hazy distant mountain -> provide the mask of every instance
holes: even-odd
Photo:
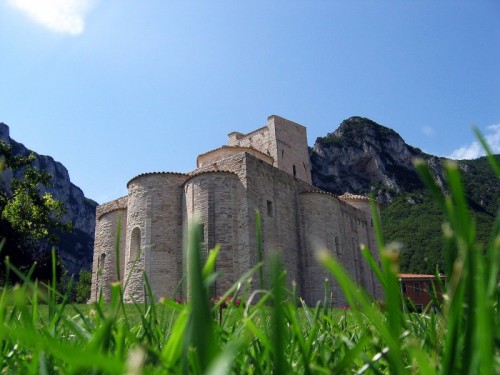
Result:
[[[417,157],[425,160],[434,174],[439,185],[446,190],[446,184],[441,165],[445,159],[424,153],[419,149],[406,144],[399,134],[366,118],[352,117],[341,123],[337,130],[317,139],[310,151],[313,184],[327,191],[337,194],[348,192],[360,194],[373,194],[382,205],[382,222],[386,241],[397,241],[402,243],[401,266],[404,271],[419,272],[434,272],[436,264],[442,264],[441,239],[441,224],[443,220],[439,209],[426,192],[413,166],[413,159]],[[477,221],[478,236],[483,242],[487,241],[489,232],[500,203],[500,184],[489,167],[485,157],[474,160],[464,160],[459,162],[468,199]]]
[[[38,155],[35,151],[36,156],[35,167],[45,171],[52,175],[52,182],[54,186],[46,189],[49,192],[57,199],[65,202],[65,206],[68,212],[68,218],[73,222],[73,229],[72,233],[66,233],[62,235],[60,244],[58,246],[60,254],[69,273],[77,273],[83,268],[90,269],[93,255],[94,232],[95,224],[95,211],[97,203],[92,200],[85,197],[81,189],[72,183],[71,183],[67,169],[60,163],[56,161],[50,156]],[[26,155],[32,152],[23,145],[10,138],[9,133],[9,128],[5,123],[0,123],[0,139],[11,144],[15,154]],[[13,173],[9,171],[3,171],[0,181],[0,189],[4,189],[8,187]]]

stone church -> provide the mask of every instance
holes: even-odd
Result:
[[[128,195],[97,207],[91,300],[96,302],[101,292],[106,300],[110,298],[111,283],[120,280],[123,284],[125,301],[145,301],[144,274],[148,277],[155,299],[186,297],[185,285],[182,281],[186,268],[183,242],[190,222],[196,217],[201,220],[203,236],[202,248],[206,251],[219,243],[222,247],[215,267],[221,275],[212,291],[214,296],[221,295],[248,270],[258,263],[258,252],[255,213],[258,209],[261,214],[263,253],[275,251],[280,254],[287,270],[289,282],[295,281],[297,293],[310,305],[324,298],[325,278],[332,278],[316,261],[314,254],[318,245],[325,247],[339,259],[355,280],[376,298],[380,297],[381,291],[373,273],[360,253],[360,244],[367,244],[377,262],[378,257],[369,202],[366,197],[349,194],[336,196],[312,186],[306,127],[274,115],[269,117],[267,125],[247,134],[236,132],[229,133],[227,145],[197,156],[196,169],[188,173],[158,172],[140,174],[127,182]],[[329,284],[333,305],[342,306],[347,303],[333,279]],[[119,259],[117,263],[115,248],[119,242]],[[120,275],[116,274],[118,262]]]

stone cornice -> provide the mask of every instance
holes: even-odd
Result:
[[[128,204],[128,196],[124,196],[107,203],[97,206],[96,211],[96,218],[99,219],[104,215],[114,211],[126,209]]]
[[[142,173],[138,175],[129,180],[126,186],[128,187],[130,183],[136,179],[144,176],[157,175],[168,175],[185,176],[189,176],[189,174],[177,172],[145,172],[147,173]]]

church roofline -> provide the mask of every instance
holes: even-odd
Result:
[[[163,175],[161,174],[168,175],[187,176],[189,176],[189,174],[177,172],[147,172],[137,175],[128,181],[126,187],[128,188],[130,183],[138,178],[145,176],[154,175]]]
[[[300,193],[301,194],[321,194],[333,197],[340,201],[344,204],[346,204],[356,209],[358,209],[347,202],[349,201],[370,201],[370,198],[365,197],[360,195],[356,195],[348,193],[345,193],[341,196],[336,195],[322,190],[307,190]]]
[[[263,160],[272,165],[274,164],[274,159],[273,157],[262,152],[258,150],[253,147],[241,146],[234,146],[224,145],[218,148],[199,155],[198,156],[196,161],[197,167],[200,167],[200,161],[204,158],[213,153],[215,154],[220,151],[226,150],[229,152],[233,152],[231,156],[236,154],[242,152],[255,156],[262,160]]]
[[[358,201],[361,200],[366,201],[370,201],[370,198],[367,197],[362,195],[357,195],[347,192],[344,193],[344,194],[338,197],[339,199],[346,200],[354,200]]]
[[[116,211],[127,209],[128,205],[128,195],[126,195],[109,202],[107,202],[97,206],[96,211],[96,218],[99,219],[105,215],[110,213]]]
[[[118,207],[106,210],[97,214],[96,213],[96,218],[99,220],[104,216],[114,212],[117,211],[125,210],[129,207],[126,206],[124,207]]]
[[[237,134],[241,136],[236,138],[239,139],[244,138],[255,133],[257,133],[269,127],[267,126],[269,125],[265,125],[265,126],[259,128],[252,131],[248,133],[241,133],[237,131],[234,131],[228,134],[228,136],[235,134]]]
[[[228,136],[235,134],[240,135],[236,138],[239,139],[244,138],[250,136],[263,130],[269,128],[269,123],[272,118],[275,118],[286,121],[305,128],[306,127],[302,125],[293,121],[287,119],[281,116],[277,115],[270,115],[267,117],[268,123],[266,125],[254,130],[249,132],[250,133],[243,133],[236,131],[234,131],[228,134]]]
[[[321,190],[317,189],[319,190],[307,190],[300,193],[301,194],[312,194],[316,193],[317,194],[321,194],[331,196],[338,199],[338,196],[332,193],[331,193]]]
[[[238,176],[235,172],[227,170],[205,170],[207,171],[203,171],[195,172],[194,173],[187,175],[189,176],[183,184],[184,185],[188,182],[195,177],[205,174],[212,174],[210,173],[217,174],[224,174],[222,173],[228,174],[232,174],[236,176]]]
[[[236,146],[224,145],[222,146],[217,148],[198,155],[197,160],[201,157],[210,154],[210,153],[224,149],[241,149],[244,153],[246,149],[254,151],[261,154],[274,160],[270,155],[265,154],[258,150],[252,147],[240,146]]]

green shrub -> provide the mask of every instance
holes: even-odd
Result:
[[[92,275],[91,271],[86,270],[82,269],[79,274],[78,281],[75,286],[75,296],[74,303],[85,303],[89,300],[90,296],[91,289]]]

